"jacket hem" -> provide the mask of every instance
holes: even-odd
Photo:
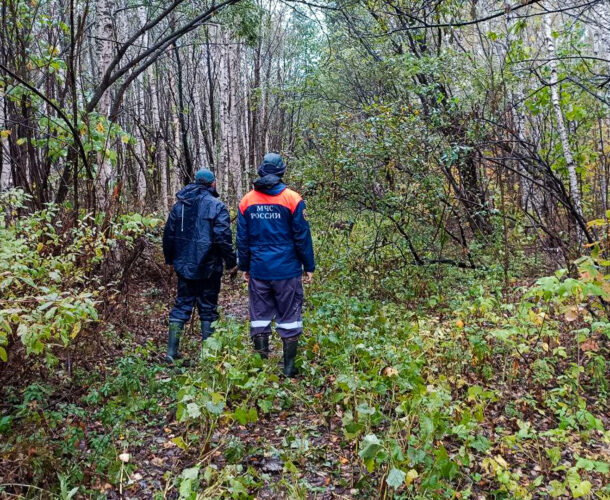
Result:
[[[254,273],[250,272],[250,276],[255,279],[260,280],[267,281],[271,281],[284,280],[293,278],[298,277],[302,275],[302,271],[297,272],[299,273],[292,273],[288,275],[274,276],[270,277],[270,276],[255,275]]]

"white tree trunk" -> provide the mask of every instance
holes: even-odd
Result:
[[[217,29],[218,34],[217,38],[220,55],[219,60],[219,113],[220,135],[220,159],[217,170],[219,191],[223,196],[227,196],[229,192],[229,176],[231,157],[231,102],[230,77],[229,36],[225,30]]]
[[[173,145],[175,153],[175,162],[170,173],[171,193],[172,195],[180,190],[182,186],[182,152],[180,132],[180,124],[178,112],[177,96],[171,104],[172,127],[173,135]],[[175,75],[170,67],[169,80],[170,88],[177,92],[177,85]]]
[[[240,79],[240,48],[238,43],[230,43],[228,46],[229,57],[228,62],[230,89],[229,141],[230,141],[228,170],[229,170],[232,182],[231,186],[232,190],[231,194],[239,201],[243,196],[242,177],[241,149],[240,140],[241,113],[239,108],[240,102],[239,90],[241,90]]]
[[[0,192],[12,186],[12,175],[10,162],[7,157],[8,151],[8,139],[7,132],[2,132],[9,129],[8,125],[5,121],[5,98],[2,92],[0,95]]]
[[[155,152],[156,163],[160,173],[160,204],[159,208],[165,215],[169,210],[167,167],[167,161],[166,142],[163,136],[162,131],[159,108],[159,98],[155,70],[155,65],[151,65],[149,72],[149,76],[151,99],[151,111],[153,122],[153,128],[156,139],[155,143],[157,148]]]
[[[550,81],[552,103],[556,116],[558,130],[569,177],[570,193],[574,207],[579,216],[582,216],[581,196],[575,164],[569,141],[568,135],[561,108],[558,81],[557,57],[550,16],[546,15],[544,18],[549,64],[551,70]],[[580,244],[582,241],[582,231],[577,224],[577,232]]]
[[[98,65],[98,81],[101,79],[112,60],[113,45],[112,44],[113,34],[112,11],[112,0],[96,0],[96,23],[97,27],[96,34],[97,38],[96,43],[96,53]],[[108,202],[108,194],[109,184],[112,179],[112,166],[107,154],[98,154],[98,198],[105,206]],[[99,102],[99,111],[101,115],[108,117],[111,103],[111,99],[110,92],[107,90],[102,96]]]

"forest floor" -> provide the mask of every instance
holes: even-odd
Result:
[[[166,346],[167,314],[172,303],[176,278],[154,256],[139,268],[126,291],[105,303],[107,321],[94,333],[83,334],[71,359],[49,375],[26,374],[17,367],[11,376],[24,382],[18,387],[4,387],[0,428],[0,494],[5,497],[76,498],[450,498],[609,498],[610,422],[606,397],[608,372],[582,360],[608,355],[604,332],[593,332],[587,344],[576,346],[568,331],[554,324],[547,333],[534,317],[534,331],[526,328],[512,344],[505,339],[509,321],[517,329],[517,316],[482,313],[480,298],[466,303],[457,318],[444,312],[424,315],[402,304],[336,294],[337,287],[318,282],[306,290],[306,334],[301,341],[299,379],[286,381],[281,375],[281,343],[275,337],[272,356],[266,363],[253,354],[247,332],[247,291],[242,279],[224,279],[221,297],[222,319],[213,338],[201,345],[197,320],[191,322],[181,346],[190,363],[171,367],[160,362]],[[515,342],[527,343],[529,349],[515,348]]]

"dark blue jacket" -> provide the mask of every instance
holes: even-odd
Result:
[[[224,261],[227,268],[233,268],[236,264],[236,256],[233,248],[229,214],[224,204],[219,200],[214,189],[200,184],[193,183],[186,186],[176,195],[178,200],[171,210],[165,227],[163,239],[163,250],[166,263],[174,266],[176,273],[182,278],[195,280],[208,278],[214,273],[222,272]]]
[[[240,270],[249,272],[254,279],[275,280],[288,279],[301,275],[303,271],[313,272],[315,268],[314,255],[310,227],[304,215],[305,205],[300,195],[286,187],[276,175],[268,175],[254,182],[255,189],[246,194],[240,203],[238,214],[237,243]]]

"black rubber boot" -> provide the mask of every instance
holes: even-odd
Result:
[[[176,360],[183,358],[178,352],[180,339],[180,336],[183,330],[184,326],[182,323],[174,322],[170,322],[169,325],[168,342],[168,346],[167,353],[165,357],[166,362],[172,363]]]
[[[253,337],[254,349],[256,350],[254,351],[259,353],[262,359],[268,359],[270,350],[269,349],[269,335],[257,335]]]
[[[293,337],[295,338],[283,339],[283,353],[284,363],[283,372],[286,377],[292,378],[296,376],[297,372],[295,364],[298,342],[298,337]]]
[[[201,321],[201,325],[202,339],[204,341],[208,338],[213,334],[215,330],[212,326],[212,322],[210,321]]]

